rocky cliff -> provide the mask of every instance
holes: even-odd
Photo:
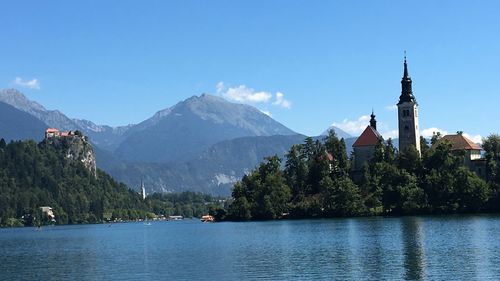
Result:
[[[88,141],[87,137],[78,132],[72,133],[66,136],[62,136],[48,137],[44,141],[53,146],[57,149],[64,151],[64,154],[68,160],[69,159],[76,161],[80,161],[93,175],[97,176],[96,169],[96,159],[93,147]]]

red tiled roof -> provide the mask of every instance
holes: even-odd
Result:
[[[333,155],[327,152],[327,157],[330,162],[334,160],[334,157],[332,156]]]
[[[334,158],[329,152],[326,152],[325,154],[328,161],[331,162],[335,159]],[[320,155],[319,158],[321,160],[323,160],[324,155]]]
[[[351,147],[370,146],[375,146],[380,141],[378,140],[382,140],[382,136],[372,127],[371,126],[367,126],[367,127],[354,143]]]
[[[46,133],[54,133],[60,131],[58,129],[52,128],[48,128],[47,130],[46,128]]]
[[[455,135],[446,135],[440,139],[438,143],[444,141],[448,141],[450,142],[452,146],[451,150],[481,150],[482,148],[478,145],[476,144],[472,141],[461,134],[457,134]]]

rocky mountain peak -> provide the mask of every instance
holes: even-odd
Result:
[[[321,136],[327,136],[330,130],[336,131],[335,132],[338,138],[342,138],[346,139],[348,138],[352,138],[353,136],[341,129],[337,127],[332,125],[321,134]]]
[[[0,90],[0,101],[11,105],[18,109],[29,113],[32,111],[44,111],[46,110],[43,106],[36,102],[30,100],[22,93],[16,89],[13,88],[9,89]]]

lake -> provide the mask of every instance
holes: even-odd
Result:
[[[481,215],[477,216],[442,216],[390,218],[360,218],[231,223],[202,223],[197,220],[151,222],[152,226],[136,223],[44,227],[40,230],[32,228],[0,229],[0,280],[257,280],[489,280],[500,280],[500,216]]]

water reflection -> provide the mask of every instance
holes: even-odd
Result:
[[[407,217],[401,219],[401,227],[404,256],[405,280],[426,280],[426,271],[424,241],[425,240],[423,228],[423,224],[420,218],[416,217]]]
[[[357,251],[352,256],[357,258],[361,268],[362,276],[366,276],[370,280],[381,280],[385,274],[383,269],[384,267],[384,253],[382,240],[383,238],[383,228],[382,221],[376,218],[374,219],[366,219],[361,222],[357,220],[358,229],[353,229],[352,233],[352,237],[360,236],[362,242],[352,246],[354,246]]]
[[[142,224],[118,224],[108,227],[103,225],[56,227],[38,232],[28,229],[0,229],[0,280],[230,280],[446,280],[500,280],[500,270],[497,264],[500,259],[500,217],[482,216],[451,216],[447,217],[365,218],[317,220],[203,224],[196,221],[166,222],[147,227]]]

